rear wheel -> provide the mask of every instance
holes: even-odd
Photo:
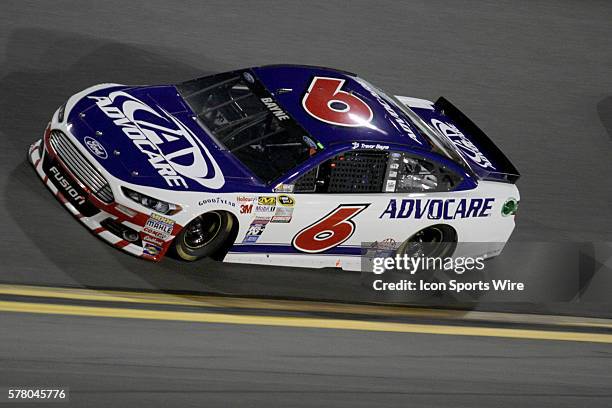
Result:
[[[224,211],[213,211],[201,215],[187,224],[175,239],[175,249],[178,256],[183,259],[189,261],[194,261],[201,258],[214,255],[224,247],[231,236],[235,221],[232,215]]]
[[[405,241],[400,246],[397,251],[397,255],[403,256],[406,255],[410,257],[437,257],[444,258],[452,255],[456,247],[457,239],[456,231],[452,227],[442,224],[428,227],[416,233]]]

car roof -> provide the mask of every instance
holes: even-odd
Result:
[[[300,65],[269,65],[250,69],[273,96],[277,104],[283,109],[317,140],[325,145],[350,142],[390,143],[406,145],[418,149],[430,150],[431,146],[421,135],[415,126],[394,102],[386,96],[381,95],[381,91],[357,76],[349,72],[323,67]],[[304,101],[306,95],[314,81],[316,77],[327,79],[334,79],[343,81],[339,90],[357,97],[367,104],[372,113],[371,120],[364,125],[358,126],[343,126],[327,122],[316,117],[307,110]]]

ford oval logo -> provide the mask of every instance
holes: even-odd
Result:
[[[98,141],[91,137],[88,136],[84,138],[84,142],[87,148],[94,154],[98,157],[102,159],[106,159],[108,156],[106,151],[104,147]]]

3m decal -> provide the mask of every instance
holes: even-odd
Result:
[[[240,213],[243,214],[248,214],[252,213],[253,205],[254,204],[241,204],[240,207]]]
[[[355,230],[355,223],[351,220],[371,204],[344,204],[337,207],[324,217],[300,231],[293,239],[292,244],[299,251],[310,253],[320,253],[337,246],[349,239],[353,234]]]
[[[476,146],[458,129],[453,125],[436,119],[432,119],[431,122],[434,128],[451,140],[454,145],[458,147],[461,153],[476,164],[481,167],[495,170],[495,168],[492,164]]]
[[[370,107],[362,99],[355,95],[341,90],[345,80],[343,79],[315,76],[302,100],[303,107],[310,115],[319,120],[333,125],[351,127],[368,126],[373,117],[373,113]]]
[[[237,200],[237,201],[239,205],[241,215],[242,214],[251,214],[253,210],[253,203],[256,199],[255,197],[239,196],[238,195]]]
[[[398,200],[394,199],[390,200],[385,210],[378,218],[405,219],[420,219],[424,218],[431,219],[439,219],[450,220],[460,218],[467,218],[486,217],[490,216],[495,198],[478,198],[468,199],[464,198],[462,199],[408,199]]]
[[[166,182],[171,187],[181,187],[187,189],[188,185],[186,179],[192,180],[207,188],[214,189],[220,189],[225,183],[224,177],[218,165],[206,147],[189,128],[160,106],[152,107],[124,91],[115,91],[106,96],[89,96],[103,113],[114,122],[142,153],[146,156],[150,164]]]

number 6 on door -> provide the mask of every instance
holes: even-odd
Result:
[[[317,253],[326,251],[343,243],[353,235],[355,229],[355,225],[352,219],[370,205],[368,204],[342,204],[321,219],[301,230],[293,239],[292,245],[299,251],[310,253]]]

